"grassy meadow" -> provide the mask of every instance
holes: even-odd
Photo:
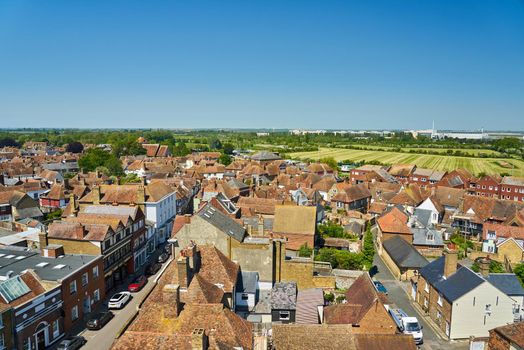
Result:
[[[506,173],[516,176],[524,176],[524,162],[520,160],[508,158],[482,158],[417,154],[381,151],[344,149],[336,148],[320,148],[319,151],[290,153],[289,156],[293,158],[304,159],[313,159],[315,160],[327,157],[332,157],[338,161],[349,160],[353,162],[369,161],[376,161],[386,164],[404,163],[417,165],[417,167],[451,171],[458,168],[464,168],[475,174],[483,172],[489,174],[495,174]],[[473,150],[465,150],[470,153]]]

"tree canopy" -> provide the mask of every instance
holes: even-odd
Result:
[[[88,150],[79,160],[79,165],[83,170],[90,171],[100,170],[110,177],[112,175],[119,176],[123,175],[123,170],[122,165],[119,159],[113,154],[105,151],[99,148],[93,148]]]

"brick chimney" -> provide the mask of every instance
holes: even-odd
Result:
[[[48,235],[46,230],[44,228],[44,231],[41,231],[39,234],[39,243],[40,249],[42,249],[48,246]]]
[[[57,257],[65,255],[63,246],[61,245],[52,244],[45,247],[41,247],[41,255],[45,257],[57,258]]]
[[[143,184],[139,184],[137,189],[136,202],[138,203],[136,203],[141,209],[143,212],[145,209],[144,205],[145,201],[145,187]]]
[[[189,258],[186,256],[180,256],[177,260],[177,269],[178,281],[180,285],[181,288],[188,288],[191,278],[190,279]]]
[[[93,186],[92,190],[94,194],[93,197],[93,204],[100,204],[101,195],[100,192],[100,187],[98,185],[94,185],[96,186]]]
[[[444,255],[444,277],[448,278],[450,276],[456,272],[458,260],[458,251],[449,249],[450,248],[446,248],[443,253]]]
[[[479,262],[479,269],[482,276],[485,277],[489,275],[489,270],[490,262],[489,258],[481,258]]]
[[[78,210],[75,196],[74,194],[70,194],[70,198],[69,202],[71,209],[70,216],[73,217],[77,216]]]
[[[208,348],[207,339],[204,329],[200,328],[195,328],[197,329],[194,329],[191,335],[191,349],[194,350],[205,350]]]
[[[164,304],[163,313],[163,317],[168,319],[172,319],[177,318],[181,310],[180,299],[180,288],[178,284],[166,284],[162,290],[162,299]]]

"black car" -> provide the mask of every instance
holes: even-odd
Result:
[[[151,263],[153,264],[149,264],[145,269],[145,274],[149,276],[154,275],[161,269],[162,265],[159,263]]]
[[[169,244],[165,245],[163,250],[165,251],[163,252],[167,254],[170,255],[172,254],[172,244],[167,243]]]
[[[92,330],[96,330],[100,329],[111,320],[114,316],[113,312],[108,311],[106,312],[101,312],[94,315],[88,320],[86,325],[87,329]]]
[[[78,349],[84,345],[87,341],[84,337],[80,336],[71,336],[61,341],[57,348],[57,350],[74,350]]]
[[[158,263],[162,263],[166,262],[169,258],[169,255],[165,253],[163,253],[158,256],[157,261]]]

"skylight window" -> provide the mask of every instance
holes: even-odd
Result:
[[[11,259],[15,257],[15,255],[8,255],[4,257],[7,259]]]
[[[47,262],[42,262],[37,264],[36,263],[36,267],[44,267],[50,264]]]
[[[0,282],[0,295],[9,303],[30,292],[30,289],[19,276],[15,276],[15,277],[8,279],[4,281]]]
[[[21,260],[25,258],[24,256],[18,256],[14,259],[19,260]]]
[[[53,269],[61,269],[65,267],[67,265],[61,264],[59,264],[55,266],[54,265]]]

